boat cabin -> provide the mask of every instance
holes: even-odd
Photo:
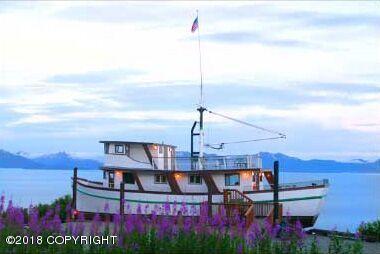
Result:
[[[156,143],[139,142],[117,141],[100,141],[104,146],[105,161],[102,168],[103,172],[103,186],[110,188],[119,188],[121,182],[124,182],[126,190],[131,190],[143,192],[158,192],[182,194],[191,193],[221,193],[225,189],[236,189],[241,191],[254,190],[259,190],[263,183],[263,177],[264,173],[261,167],[261,160],[258,155],[230,156],[206,156],[202,158],[186,157],[176,157],[176,147],[171,145]]]

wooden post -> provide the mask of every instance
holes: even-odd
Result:
[[[212,215],[212,195],[211,191],[208,191],[208,215],[211,219]]]
[[[120,216],[121,228],[125,227],[124,226],[124,205],[125,201],[124,196],[125,190],[125,186],[124,182],[121,182],[120,185]]]
[[[72,193],[72,205],[71,205],[74,210],[76,209],[77,193],[77,169],[78,171],[77,167],[74,167],[73,172],[73,176]]]
[[[276,161],[274,163],[274,188],[273,199],[274,207],[273,220],[273,224],[279,221],[279,163],[280,162]]]

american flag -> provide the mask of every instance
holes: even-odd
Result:
[[[194,21],[192,26],[191,31],[192,32],[194,33],[198,28],[198,16]]]

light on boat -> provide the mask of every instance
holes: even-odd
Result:
[[[116,171],[116,175],[119,176],[121,176],[121,172],[120,171]]]
[[[157,145],[153,145],[153,149],[156,150],[158,149],[158,146]]]
[[[180,177],[181,179],[181,174],[177,173],[176,175],[175,173],[175,178],[179,179]]]
[[[249,173],[248,172],[244,172],[243,174],[244,178],[248,178],[249,177]]]

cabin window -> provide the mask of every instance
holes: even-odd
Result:
[[[115,153],[118,154],[124,154],[124,146],[122,145],[115,145]]]
[[[159,153],[162,154],[163,152],[163,148],[160,144],[159,149]]]
[[[127,143],[125,146],[125,155],[126,153],[129,157],[130,153],[130,147]]]
[[[167,183],[167,179],[166,175],[162,174],[155,174],[155,183],[158,184],[163,184]]]
[[[106,172],[107,171],[103,170],[103,179],[106,179]]]
[[[110,144],[106,143],[104,145],[104,152],[105,154],[109,154],[109,145]]]
[[[189,184],[202,184],[202,180],[200,175],[198,174],[190,174],[189,177]]]
[[[114,188],[114,172],[109,172],[109,188]]]
[[[225,185],[228,186],[236,186],[240,185],[240,175],[238,174],[225,174]]]
[[[134,175],[132,173],[128,172],[124,172],[123,175],[123,182],[127,184],[134,184],[135,182]]]

